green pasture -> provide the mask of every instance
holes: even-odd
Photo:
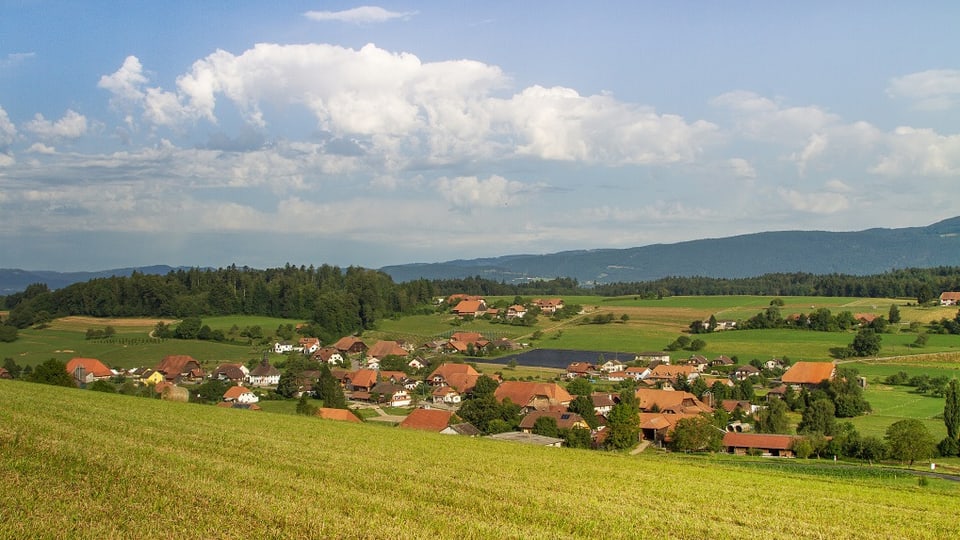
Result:
[[[0,381],[0,521],[3,536],[22,538],[70,537],[83,538],[141,537],[149,530],[166,538],[380,537],[423,538],[721,538],[951,538],[960,533],[960,485],[934,480],[921,488],[914,476],[873,467],[834,466],[826,461],[701,458],[653,453],[637,455],[550,448],[289,415],[227,409],[35,385],[14,381]],[[724,504],[699,504],[694,511],[664,510],[664,503],[686,494],[721,496]]]

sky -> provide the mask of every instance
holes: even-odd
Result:
[[[160,264],[194,266],[385,265],[596,248],[622,248],[777,230],[854,231],[877,227],[921,227],[960,214],[960,32],[960,2],[570,2],[564,1],[402,2],[100,2],[0,1],[0,268],[73,271]]]

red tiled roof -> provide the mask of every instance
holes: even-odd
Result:
[[[960,292],[951,292],[942,292],[940,296],[941,301],[945,300],[960,301]]]
[[[77,357],[72,359],[66,364],[66,372],[72,375],[76,372],[77,368],[82,368],[85,374],[91,374],[97,378],[105,378],[113,375],[112,371],[100,361],[98,359]]]
[[[333,346],[340,351],[348,351],[357,346],[364,350],[368,349],[367,348],[366,344],[359,338],[355,336],[347,336],[338,340]]]
[[[505,381],[499,385],[494,395],[498,402],[508,398],[515,404],[522,406],[527,406],[536,400],[546,400],[549,405],[568,405],[573,398],[565,389],[554,383],[543,383],[523,381]]]
[[[520,429],[532,429],[537,420],[542,417],[550,417],[555,419],[558,429],[570,429],[578,425],[582,427],[588,427],[582,416],[576,413],[561,411],[534,411],[524,416],[519,425]]]
[[[709,406],[703,403],[692,394],[687,392],[642,388],[636,390],[636,396],[638,400],[641,411],[649,411],[657,407],[660,411],[670,410],[687,413],[712,412]]]
[[[654,367],[648,378],[655,379],[665,379],[674,380],[681,375],[685,378],[688,378],[692,373],[696,371],[694,367],[689,365],[671,365],[661,364]]]
[[[395,341],[379,341],[367,351],[367,356],[381,359],[387,356],[407,356],[409,352],[404,349]]]
[[[748,448],[780,450],[787,450],[791,448],[796,437],[788,435],[726,432],[723,438],[723,445],[727,447]]]
[[[345,409],[338,409],[321,407],[317,409],[315,415],[325,419],[326,419],[361,423],[360,419],[350,411]]]
[[[453,311],[459,314],[473,314],[477,312],[481,311],[482,301],[478,300],[463,300],[457,304]]]
[[[833,362],[805,362],[801,361],[793,364],[781,377],[781,381],[786,384],[818,384],[824,380],[831,380],[835,372],[835,366]]]
[[[250,390],[242,386],[235,386],[230,388],[224,393],[223,398],[226,400],[234,400],[238,398],[244,394],[251,393]]]
[[[368,369],[360,369],[351,374],[351,385],[357,387],[371,387],[376,384],[378,371]]]
[[[403,428],[439,432],[446,428],[453,414],[452,412],[438,409],[416,409],[399,424],[399,427]]]

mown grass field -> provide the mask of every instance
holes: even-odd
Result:
[[[0,380],[0,529],[4,537],[30,538],[47,537],[105,538],[156,536],[167,538],[600,538],[950,538],[960,533],[960,485],[934,478],[922,488],[913,476],[866,467],[842,468],[819,462],[707,459],[655,454],[634,456],[548,448],[290,416],[159,401]]]

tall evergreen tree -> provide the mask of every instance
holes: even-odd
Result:
[[[956,440],[960,437],[960,384],[957,379],[951,379],[946,390],[944,411],[943,414],[948,438]]]

